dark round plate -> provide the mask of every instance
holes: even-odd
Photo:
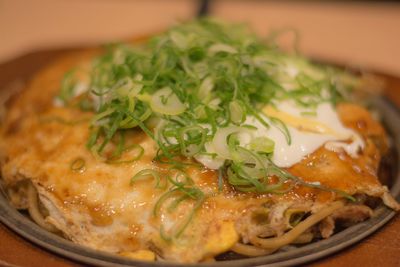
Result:
[[[282,266],[297,265],[321,258],[345,248],[357,242],[376,231],[392,218],[396,213],[383,205],[376,208],[376,215],[368,220],[348,228],[334,235],[330,238],[299,247],[288,246],[283,248],[278,252],[274,254],[261,257],[218,262],[197,264],[197,266],[239,267],[240,266],[268,266],[272,264]],[[188,264],[179,264],[167,262],[145,262],[133,260],[77,245],[63,238],[42,229],[10,205],[2,190],[0,190],[0,221],[17,233],[36,244],[65,257],[76,260],[83,263],[101,266],[160,266],[188,266]],[[372,105],[379,110],[385,125],[392,138],[392,144],[396,153],[400,151],[400,113],[393,104],[384,97],[379,97],[372,100]],[[400,200],[400,168],[395,170],[391,179],[391,193],[398,200]],[[394,167],[400,166],[400,162],[399,157],[395,157]]]

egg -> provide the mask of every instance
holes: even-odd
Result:
[[[251,127],[242,127],[232,126],[225,128],[225,137],[231,133],[237,132],[241,146],[248,147],[250,143],[254,138],[261,137],[267,137],[275,142],[275,148],[272,156],[272,160],[278,167],[287,168],[299,162],[306,156],[312,153],[322,146],[333,151],[338,151],[343,150],[352,157],[357,157],[357,153],[365,146],[364,142],[360,136],[353,130],[345,127],[340,120],[338,115],[333,105],[327,102],[322,102],[310,112],[310,108],[303,107],[290,100],[285,100],[264,107],[259,115],[269,126],[264,125],[260,120],[253,116],[248,116],[243,124]],[[227,155],[228,148],[226,143],[223,139],[215,140],[214,136],[214,142],[209,142],[205,144],[206,152],[210,154],[217,154],[217,156],[212,157],[205,155],[199,155],[195,158],[205,166],[211,169],[217,169],[222,166],[225,159],[230,159]],[[286,127],[289,134],[286,136],[282,127]]]
[[[134,252],[123,252],[119,253],[119,255],[133,259],[137,260],[148,261],[155,261],[156,257],[155,253],[149,250],[138,250]]]
[[[230,249],[234,245],[238,242],[239,236],[237,232],[233,221],[222,221],[211,225],[208,235],[207,242],[205,246],[205,252],[206,250],[205,257],[210,254],[210,256],[217,255],[221,253]]]

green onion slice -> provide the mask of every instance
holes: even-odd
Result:
[[[86,169],[86,162],[83,158],[79,157],[72,161],[70,165],[70,169],[75,172],[79,172],[81,173],[85,171]]]
[[[231,122],[236,125],[240,125],[241,124],[245,121],[246,117],[246,114],[243,106],[240,102],[236,101],[233,101],[229,103],[229,109]]]
[[[184,112],[186,108],[185,106],[179,99],[172,90],[168,87],[164,87],[153,94],[151,98],[150,105],[153,111],[154,111],[161,114],[170,115],[178,115]]]
[[[110,164],[118,164],[131,163],[138,160],[143,156],[144,152],[144,148],[141,146],[137,144],[133,144],[123,149],[124,154],[125,153],[129,153],[131,154],[133,150],[135,152],[133,157],[127,160],[113,159],[107,160],[106,162]],[[120,155],[119,157],[121,157]]]
[[[140,171],[131,178],[130,183],[132,186],[136,181],[143,180],[151,178],[154,178],[155,182],[155,188],[160,189],[164,189],[167,187],[168,179],[163,179],[166,181],[163,183],[161,183],[161,178],[160,173],[154,170],[150,169],[145,169]]]
[[[269,153],[273,153],[275,145],[275,142],[269,138],[267,137],[256,137],[252,139],[249,145],[249,148],[254,151],[261,152],[269,154]]]

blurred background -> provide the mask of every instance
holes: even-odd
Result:
[[[208,0],[210,14],[229,21],[246,22],[259,34],[266,35],[269,31],[290,28],[298,30],[301,36],[300,49],[304,54],[320,59],[381,71],[400,76],[400,3],[396,1],[307,1],[237,0]],[[58,48],[87,46],[146,35],[161,31],[171,25],[195,17],[198,12],[200,1],[193,0],[0,0],[0,64],[17,57],[33,51]]]

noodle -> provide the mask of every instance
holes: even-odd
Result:
[[[310,232],[311,233],[304,233],[302,234],[292,242],[290,243],[295,244],[303,244],[310,243],[314,237],[314,234]]]
[[[45,219],[39,208],[39,201],[38,194],[36,190],[32,184],[29,184],[28,189],[27,195],[28,201],[28,210],[31,217],[37,224],[48,231],[52,232],[56,232],[58,230],[54,226],[45,221]]]
[[[291,230],[283,235],[279,237],[264,239],[257,237],[253,237],[249,240],[256,246],[266,249],[276,249],[289,244],[296,240],[302,233],[323,219],[331,214],[338,209],[344,206],[344,203],[340,201],[336,201],[330,205],[314,214],[313,214],[300,223]]]
[[[231,248],[231,252],[232,251],[239,254],[251,257],[255,257],[259,256],[268,255],[273,253],[277,250],[275,249],[265,249],[257,247],[250,245],[243,244],[238,242]]]

